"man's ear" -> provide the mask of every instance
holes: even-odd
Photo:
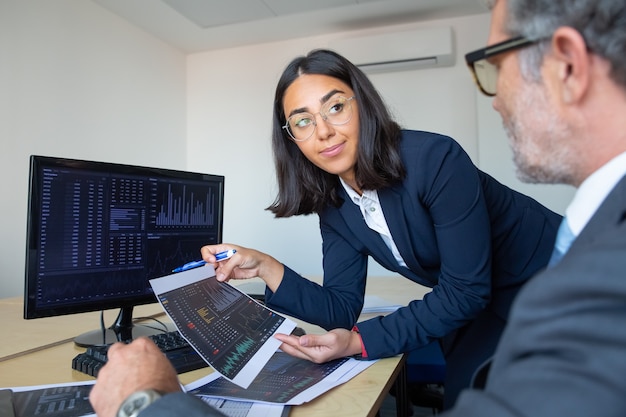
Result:
[[[552,48],[551,54],[552,62],[555,66],[551,72],[550,76],[554,85],[555,90],[559,95],[564,104],[570,104],[581,100],[589,88],[591,66],[589,53],[584,39],[578,31],[570,27],[560,27],[553,33],[551,46]]]

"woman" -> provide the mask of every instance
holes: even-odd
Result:
[[[229,244],[202,247],[203,259],[215,266],[218,280],[260,277],[267,283],[266,302],[269,307],[330,330],[325,335],[278,336],[286,352],[318,362],[358,354],[370,359],[392,356],[440,339],[447,364],[444,400],[446,408],[452,405],[460,389],[468,386],[475,370],[492,354],[506,322],[510,304],[521,285],[548,262],[561,217],[527,197],[504,186],[476,168],[461,147],[453,139],[432,133],[403,130],[392,120],[379,94],[365,75],[345,58],[329,50],[316,50],[289,63],[276,88],[273,117],[273,146],[279,189],[277,198],[269,208],[277,217],[318,213],[323,241],[323,286],[309,281],[265,253]],[[387,269],[433,289],[430,293],[391,314],[355,324],[363,305],[369,256]],[[214,253],[233,248],[238,251],[229,261],[216,263]]]

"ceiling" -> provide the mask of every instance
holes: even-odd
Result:
[[[287,39],[320,35],[325,33],[355,30],[380,26],[447,18],[487,12],[479,0],[246,0],[92,0],[97,4],[127,20],[132,24],[187,53],[191,53]]]

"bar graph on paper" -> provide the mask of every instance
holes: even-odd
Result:
[[[161,303],[177,327],[190,343],[203,357],[208,358],[212,367],[227,378],[233,379],[281,325],[285,318],[266,308],[225,283],[221,283],[214,279],[205,279],[159,295]]]
[[[220,375],[246,389],[280,346],[281,342],[273,336],[277,333],[290,334],[296,326],[295,322],[269,309],[227,283],[217,281],[214,269],[211,264],[196,268],[150,280],[151,285],[157,298],[177,329],[189,343]]]

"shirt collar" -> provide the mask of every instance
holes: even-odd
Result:
[[[340,178],[340,182],[348,195],[355,205],[360,205],[363,198],[372,200],[376,203],[379,203],[379,199],[378,196],[377,191],[373,190],[363,190],[361,196],[349,185]]]
[[[611,160],[589,176],[579,187],[572,201],[566,210],[566,215],[568,224],[576,237],[582,230],[613,188],[626,173],[626,151]]]

